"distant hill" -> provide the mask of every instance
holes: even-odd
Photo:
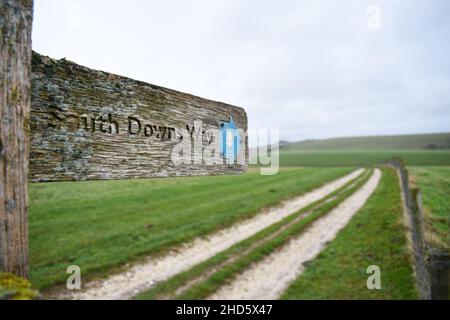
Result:
[[[288,143],[284,142],[280,148],[284,151],[328,150],[357,150],[380,149],[424,149],[428,150],[437,149],[450,149],[450,132],[448,133],[422,134],[401,135],[381,136],[349,137],[335,138],[320,140],[307,140],[298,142]]]
[[[285,140],[280,140],[279,143],[279,147],[280,149],[285,147],[290,144],[291,144],[293,143]]]

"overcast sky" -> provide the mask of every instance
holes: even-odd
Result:
[[[303,1],[225,0],[133,1],[89,0],[85,1],[35,0],[33,31],[33,47],[35,51],[56,58],[66,58],[80,64],[208,98],[244,107],[248,114],[250,128],[279,128],[281,139],[296,141],[303,139],[382,134],[400,134],[450,131],[450,0],[398,0],[376,1],[355,0]]]

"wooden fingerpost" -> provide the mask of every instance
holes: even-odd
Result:
[[[0,271],[10,272],[23,277],[28,277],[28,200],[27,189],[28,177],[29,126],[31,79],[31,40],[33,0],[0,0],[0,68],[1,72],[0,85]]]

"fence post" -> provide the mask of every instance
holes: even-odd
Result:
[[[28,177],[29,125],[31,78],[31,36],[33,4],[33,0],[0,0],[0,68],[1,72],[0,85],[0,271],[10,272],[23,277],[28,277],[28,198],[27,189]]]
[[[398,172],[404,201],[405,209],[408,217],[414,254],[416,275],[420,299],[447,300],[448,298],[450,286],[450,254],[444,250],[431,247],[427,242],[424,236],[424,217],[422,205],[422,198],[420,189],[409,187],[408,172],[401,160],[397,159],[389,159],[386,164],[394,167]]]
[[[432,300],[447,300],[449,296],[449,289],[450,267],[450,255],[446,252],[434,249],[430,249],[428,253],[428,268],[430,275],[430,294]]]

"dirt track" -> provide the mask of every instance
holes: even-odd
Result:
[[[230,284],[223,287],[208,299],[277,299],[288,285],[300,275],[304,269],[304,263],[315,258],[319,252],[323,250],[327,243],[335,238],[336,234],[344,227],[352,217],[364,204],[376,188],[381,176],[381,171],[377,168],[367,183],[334,209],[323,217],[314,222],[307,230],[284,247],[280,251],[276,251],[248,269],[242,274],[235,278]]]
[[[326,184],[304,195],[282,202],[279,206],[267,209],[252,218],[216,233],[204,239],[198,239],[159,258],[150,258],[143,263],[135,265],[125,272],[113,275],[104,280],[95,281],[85,284],[83,291],[61,292],[57,293],[54,297],[60,299],[129,299],[137,293],[151,287],[154,283],[162,281],[193,266],[198,263],[205,260],[226,249],[236,243],[253,235],[259,231],[325,196],[341,187],[362,173],[363,169],[359,169],[346,176]]]

